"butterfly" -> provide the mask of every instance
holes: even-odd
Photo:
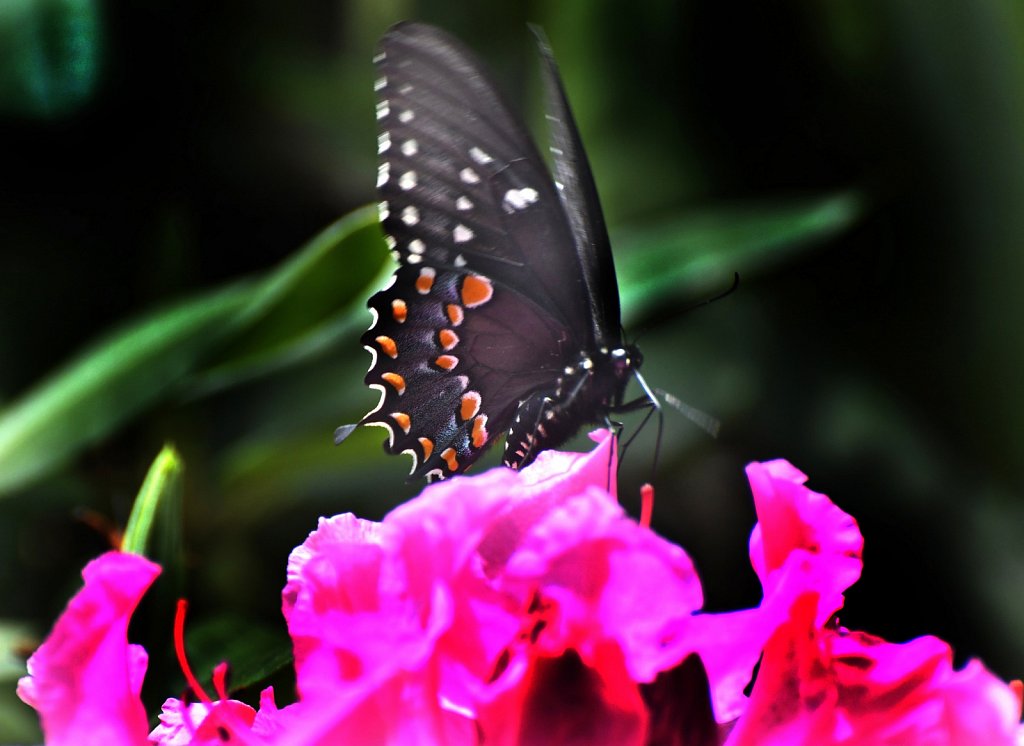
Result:
[[[436,27],[405,21],[388,29],[375,54],[379,213],[386,241],[399,265],[388,286],[368,299],[373,322],[360,340],[373,358],[364,383],[380,392],[380,403],[358,423],[339,428],[334,439],[339,443],[360,424],[387,429],[386,452],[412,456],[411,475],[433,481],[466,471],[494,441],[506,435],[503,464],[517,470],[527,465],[542,451],[562,444],[587,422],[610,423],[609,414],[659,405],[639,374],[641,352],[623,340],[618,289],[610,244],[592,175],[550,48],[537,30],[545,84],[554,172],[550,171],[520,119],[506,103],[481,62],[462,43]],[[623,402],[629,378],[636,377],[646,394],[635,401]]]

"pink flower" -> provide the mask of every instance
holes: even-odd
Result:
[[[83,571],[85,587],[73,597],[48,638],[28,661],[28,675],[18,682],[18,696],[39,712],[47,744],[75,746],[86,744],[122,745],[147,743],[147,718],[139,695],[148,660],[145,650],[127,642],[128,623],[139,601],[161,570],[158,566],[137,555],[109,552],[88,564]]]
[[[234,732],[240,724],[247,732],[255,721],[256,711],[244,703],[234,700],[219,701],[211,705],[204,703],[187,704],[175,698],[169,698],[164,704],[159,718],[160,723],[149,735],[150,742],[165,746],[221,746],[224,742],[223,731]]]
[[[532,713],[543,703],[535,694],[572,671],[594,727],[592,743],[628,743],[643,738],[647,717],[638,685],[657,676],[668,622],[700,607],[702,591],[686,553],[633,522],[603,488],[608,478],[613,440],[606,434],[590,455],[547,452],[520,474],[499,468],[476,477],[459,477],[428,487],[420,497],[396,509],[377,525],[346,515],[326,520],[291,557],[283,609],[295,644],[298,685],[303,702],[341,689],[355,700],[386,698],[388,704],[370,710],[381,718],[363,725],[369,733],[417,724],[419,742],[451,740],[452,733],[482,733],[489,743],[518,743],[519,734],[530,732]],[[402,701],[408,718],[393,718],[393,702]],[[346,708],[333,701],[334,710],[347,719]],[[556,711],[544,721],[557,730]]]
[[[821,628],[814,622],[820,606],[814,594],[805,594],[792,606],[790,619],[775,631],[767,645],[749,707],[728,740],[728,746],[789,746],[827,744],[850,744],[957,746],[1015,744],[1020,736],[1020,703],[1009,687],[999,681],[977,661],[971,661],[962,671],[953,671],[950,646],[933,637],[922,637],[903,644],[888,643],[871,635],[831,627]]]
[[[1020,704],[1010,688],[972,660],[963,671],[953,671],[951,648],[937,638],[926,637],[895,645],[867,634],[840,629],[829,621],[843,605],[842,593],[860,577],[863,540],[853,519],[822,495],[805,488],[806,476],[782,460],[747,466],[759,519],[751,538],[751,560],[766,594],[760,609],[723,616],[731,627],[738,617],[764,625],[763,656],[750,699],[729,738],[726,746],[825,744],[926,744],[933,745],[1014,744],[1022,733],[1019,724]],[[753,634],[737,646],[749,658]]]
[[[1011,744],[1020,736],[1018,697],[975,661],[955,672],[948,646],[933,637],[898,645],[836,626],[845,590],[860,577],[863,540],[855,522],[825,496],[807,489],[805,476],[784,460],[751,465],[747,468],[759,519],[750,539],[751,562],[763,585],[763,601],[755,608],[722,614],[701,614],[702,592],[692,564],[684,552],[628,518],[605,487],[613,470],[614,440],[605,432],[589,455],[546,452],[521,473],[500,469],[438,483],[376,524],[347,514],[326,519],[290,557],[281,605],[294,645],[299,701],[278,709],[271,689],[262,693],[259,711],[226,697],[222,668],[214,676],[220,701],[189,704],[170,698],[149,740],[167,746],[221,743],[226,733],[246,744],[563,744],[688,744],[740,746],[751,744]],[[35,657],[18,691],[42,716],[48,743],[145,744],[147,723],[138,698],[146,654],[126,641],[127,620],[159,569],[141,558],[111,552],[85,568],[86,583]]]
[[[824,496],[805,487],[806,477],[785,460],[749,464],[747,471],[759,520],[752,533],[750,543],[751,562],[760,579],[765,597],[756,608],[726,613],[696,615],[679,619],[675,643],[664,650],[665,658],[678,659],[682,653],[699,653],[709,676],[717,722],[728,724],[741,716],[747,707],[746,689],[765,644],[776,628],[787,620],[794,600],[809,590],[828,600],[820,604],[819,625],[823,623],[844,604],[842,593],[858,579],[862,566],[861,554],[863,542],[855,521]]]

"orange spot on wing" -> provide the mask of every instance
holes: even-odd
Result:
[[[395,340],[387,336],[377,336],[376,340],[382,351],[390,357],[394,359],[397,358],[398,352]]]
[[[460,412],[460,416],[463,421],[467,421],[473,418],[479,411],[481,403],[481,398],[478,392],[467,392],[461,396]]]
[[[458,470],[459,466],[456,456],[456,451],[452,448],[447,448],[440,454],[441,458],[445,461],[450,471],[455,472]]]
[[[432,454],[434,446],[433,441],[430,439],[425,437],[421,437],[418,439],[423,451],[423,461],[426,462]]]
[[[490,300],[493,295],[493,286],[490,280],[480,275],[468,275],[463,279],[461,291],[461,299],[464,305],[469,308],[474,308],[484,304]]]
[[[416,280],[415,284],[417,291],[421,294],[428,294],[432,288],[436,274],[432,268],[426,267],[421,269],[420,273]]]
[[[480,449],[486,443],[488,435],[486,428],[487,415],[480,415],[475,418],[472,429],[471,438],[473,446]]]
[[[438,334],[439,343],[444,350],[450,350],[458,344],[459,340],[458,336],[452,330],[446,329],[442,329]]]
[[[398,424],[405,434],[409,433],[411,426],[411,420],[408,414],[400,412],[395,412],[390,415],[393,420]]]
[[[451,355],[440,355],[435,360],[435,364],[439,367],[445,370],[450,371],[454,369],[458,363],[458,358]]]
[[[381,378],[392,386],[397,392],[400,395],[404,393],[406,386],[404,378],[399,374],[391,372],[381,374]]]
[[[407,315],[407,306],[404,300],[398,299],[394,299],[392,302],[392,315],[396,322],[403,323],[406,321]]]
[[[461,306],[452,303],[446,304],[446,315],[453,326],[459,326],[462,322],[464,318],[464,312]]]

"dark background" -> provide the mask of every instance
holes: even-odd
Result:
[[[148,309],[273,268],[334,219],[375,198],[372,46],[390,22],[411,17],[442,25],[479,51],[532,122],[539,120],[539,87],[528,21],[542,24],[551,39],[590,154],[613,238],[721,210],[845,192],[855,194],[863,210],[840,234],[766,261],[730,267],[687,298],[645,309],[629,320],[628,334],[642,335],[646,379],[722,420],[721,435],[713,440],[681,416],[667,414],[654,526],[689,549],[701,573],[711,610],[756,604],[759,591],[745,552],[754,517],[742,468],[748,461],[787,457],[858,521],[866,538],[864,577],[850,593],[842,623],[895,641],[933,633],[953,643],[960,661],[977,655],[1007,680],[1024,674],[1021,583],[1024,571],[1021,439],[1024,434],[1024,252],[1024,12],[1015,2],[875,0],[557,2],[100,3],[83,0],[27,0],[0,13],[0,402],[15,402],[90,341]],[[20,651],[42,637],[77,585],[80,567],[108,545],[98,523],[122,524],[148,465],[165,440],[175,442],[186,465],[183,542],[194,624],[245,630],[268,648],[280,642],[279,598],[287,552],[315,527],[315,516],[352,510],[374,518],[418,489],[403,482],[407,463],[383,455],[378,430],[358,434],[340,450],[329,446],[333,426],[357,419],[377,398],[360,384],[368,360],[354,332],[323,354],[207,396],[164,398],[0,502],[0,674],[12,689]],[[649,478],[654,428],[647,428],[624,466],[619,490],[632,511],[639,483]],[[31,711],[0,696],[0,739],[31,739]],[[743,275],[738,292],[697,311],[674,312],[727,286],[732,268]],[[173,665],[155,659],[146,696],[162,701]],[[137,633],[153,654],[170,619]]]

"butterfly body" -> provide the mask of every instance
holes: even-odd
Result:
[[[361,341],[373,358],[364,381],[381,394],[380,403],[358,423],[387,429],[386,451],[412,455],[414,476],[441,478],[465,471],[496,439],[506,435],[505,465],[521,469],[543,450],[562,444],[586,422],[607,422],[609,413],[623,406],[624,389],[641,362],[638,350],[623,341],[614,265],[592,177],[550,52],[542,42],[554,160],[554,179],[522,123],[503,100],[480,62],[459,42],[438,29],[419,23],[400,23],[385,33],[376,55],[380,215],[387,242],[400,265],[390,285],[369,299],[373,322]]]
[[[560,446],[576,433],[581,424],[601,422],[611,412],[622,406],[625,388],[642,358],[634,346],[612,349],[599,349],[595,356],[583,351],[574,364],[566,366],[553,385],[536,391],[519,403],[513,423],[507,434],[503,462],[514,470],[526,465],[543,450]]]

